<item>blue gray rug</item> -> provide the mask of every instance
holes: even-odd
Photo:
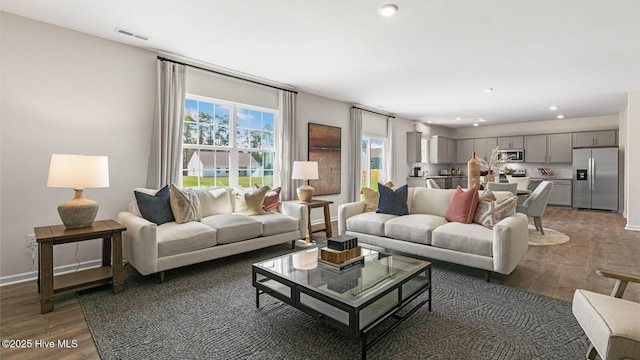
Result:
[[[141,277],[137,274],[127,279],[124,292],[114,296],[108,286],[82,291],[78,296],[88,324],[101,357],[107,359],[351,359],[361,357],[359,340],[316,321],[310,316],[266,295],[261,295],[261,308],[255,308],[255,290],[251,285],[251,264],[289,251],[287,244],[169,271],[163,284],[159,284],[156,276]],[[368,359],[474,359],[582,359],[588,346],[587,339],[572,315],[570,303],[470,277],[434,264],[433,273],[433,312],[428,312],[424,306],[367,352]]]

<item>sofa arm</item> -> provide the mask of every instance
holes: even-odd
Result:
[[[528,220],[526,215],[520,213],[516,213],[498,222],[494,227],[493,232],[493,249],[494,271],[504,274],[510,274],[522,259],[528,250]]]
[[[298,220],[299,226],[300,235],[300,239],[305,239],[308,225],[308,210],[306,205],[297,203],[285,202],[279,202],[278,208],[281,213],[285,215],[290,216]]]
[[[342,204],[338,206],[338,231],[339,235],[344,235],[346,231],[346,222],[348,218],[353,216],[364,212],[365,204],[364,200],[359,202],[354,202]]]
[[[123,246],[124,258],[137,270],[143,275],[149,275],[157,272],[158,249],[157,238],[157,225],[141,217],[135,215],[129,212],[120,212],[117,216],[117,221],[128,229],[123,234]]]

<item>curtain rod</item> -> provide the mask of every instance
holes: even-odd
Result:
[[[236,79],[252,83],[263,86],[285,91],[291,92],[296,94],[299,92],[263,83],[253,80],[234,75],[229,74],[222,72],[194,65],[178,61],[160,56],[157,56],[157,59],[161,61],[166,61],[186,66],[201,70]]]
[[[396,117],[392,115],[381,113],[355,106],[352,106],[352,108],[359,109],[363,111],[367,111],[367,112],[383,116],[393,118],[395,119]]]

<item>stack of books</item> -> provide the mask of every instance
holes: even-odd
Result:
[[[322,263],[327,265],[332,268],[341,270],[365,263],[364,262],[364,258],[361,254],[361,248],[358,244],[356,237],[345,235],[340,235],[340,236],[329,238],[327,241],[327,247],[321,248],[321,256],[319,260]]]

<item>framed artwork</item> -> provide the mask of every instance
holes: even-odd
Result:
[[[318,166],[319,180],[309,180],[309,185],[314,188],[314,195],[341,194],[341,128],[313,123],[308,123],[308,161],[318,161]]]

